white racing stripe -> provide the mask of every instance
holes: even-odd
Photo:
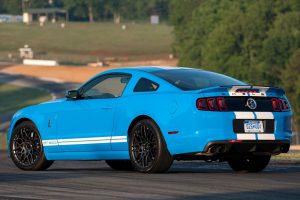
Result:
[[[272,112],[234,112],[236,120],[237,119],[274,119],[274,116]],[[237,139],[240,140],[275,140],[275,136],[274,133],[237,133]]]
[[[269,88],[269,87],[254,86],[253,85],[252,89],[259,89],[259,93],[249,93],[250,96],[267,96],[267,94],[266,93]]]
[[[228,90],[229,96],[267,96],[267,94],[266,93],[269,88],[269,87],[253,86],[254,87],[250,86],[234,86],[229,89]],[[239,89],[259,89],[259,92],[250,93],[244,92],[235,92]]]
[[[43,140],[43,146],[55,146],[64,145],[62,146],[69,145],[76,145],[91,144],[95,144],[114,143],[120,143],[127,142],[127,136],[113,136],[111,137],[97,137],[79,138],[75,138],[61,139],[55,140],[57,139],[51,140]]]
[[[256,112],[255,111],[256,119],[274,119],[274,116],[272,112]],[[260,140],[275,140],[275,137],[274,133],[258,133],[257,135],[257,139]]]
[[[258,140],[275,140],[275,135],[273,134],[264,133],[262,134],[257,134]]]
[[[256,140],[256,136],[253,132],[253,134],[247,133],[237,133],[237,139],[240,140]]]
[[[255,119],[255,116],[253,112],[234,112],[234,113],[236,117],[236,119]]]
[[[274,119],[274,116],[272,112],[255,112],[256,118],[257,119]]]
[[[248,93],[236,92],[236,90],[241,89],[249,89],[252,87],[250,86],[234,86],[229,89],[228,90],[229,96],[248,96]]]

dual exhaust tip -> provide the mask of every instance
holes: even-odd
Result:
[[[225,146],[227,145],[221,144],[217,145],[214,145],[209,148],[208,152],[214,154],[219,154],[226,153],[228,150],[229,149]]]

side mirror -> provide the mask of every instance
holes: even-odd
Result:
[[[66,94],[66,98],[71,99],[75,99],[79,98],[79,94],[78,90],[69,90],[71,91],[67,91]]]

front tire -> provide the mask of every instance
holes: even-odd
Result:
[[[228,163],[233,170],[239,172],[243,171],[246,172],[259,172],[265,169],[269,163],[271,156],[257,156],[251,155],[253,156],[244,156],[237,158],[233,158],[228,160]]]
[[[173,158],[168,151],[160,130],[154,121],[149,119],[145,119],[140,121],[135,125],[130,133],[129,150],[130,154],[130,158],[133,166],[136,170],[140,172],[151,173],[158,173],[165,172],[169,169],[173,162]]]
[[[47,160],[45,156],[41,138],[38,130],[33,123],[29,121],[25,121],[16,126],[13,131],[10,140],[10,153],[12,160],[17,167],[23,170],[29,171],[33,171],[44,170],[48,168],[52,165],[53,161]]]

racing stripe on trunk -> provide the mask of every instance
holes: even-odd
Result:
[[[255,116],[253,112],[234,112],[236,120],[237,119],[255,119]],[[237,133],[236,136],[237,134],[237,139],[240,140],[256,140],[256,134],[254,133]]]
[[[240,140],[256,140],[256,134],[255,133],[251,134],[253,133],[245,133],[247,134],[243,133],[238,133],[237,135],[237,139]]]
[[[275,135],[271,133],[264,133],[260,134],[257,134],[258,140],[275,140]]]
[[[272,112],[255,112],[256,119],[274,119],[274,116]],[[256,136],[257,134],[257,139],[260,140],[275,140],[275,134],[273,133],[257,133]]]
[[[261,97],[267,96],[267,91],[268,91],[270,87],[256,86],[232,86],[232,87],[228,89],[229,96],[263,96]],[[260,91],[258,92],[240,92],[237,90],[241,90],[242,89],[252,89]]]

